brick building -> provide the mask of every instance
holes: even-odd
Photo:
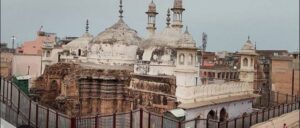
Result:
[[[14,51],[14,49],[12,49],[8,48],[6,43],[1,43],[0,51],[1,57],[1,64],[0,62],[1,70],[1,76],[7,78],[11,78],[12,74],[12,62]]]

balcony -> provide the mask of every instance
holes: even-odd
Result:
[[[245,82],[227,82],[229,83],[216,84],[212,84],[197,86],[177,87],[176,90],[176,97],[177,95],[179,101],[183,103],[192,103],[196,101],[204,101],[222,98],[225,98],[231,96],[235,96],[251,94],[253,93],[253,85]]]

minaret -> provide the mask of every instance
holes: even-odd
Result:
[[[155,34],[156,26],[156,16],[158,13],[156,11],[156,6],[154,2],[152,1],[154,0],[152,0],[150,4],[149,3],[148,11],[146,13],[148,16],[148,24],[146,28],[148,31],[148,37],[150,37],[154,35]]]
[[[90,32],[89,31],[89,22],[87,18],[86,22],[86,26],[85,30],[86,28],[86,33]]]
[[[183,27],[182,20],[182,14],[185,9],[183,8],[182,4],[182,0],[174,0],[174,7],[170,9],[173,11],[173,20],[172,27],[181,31],[182,27]]]

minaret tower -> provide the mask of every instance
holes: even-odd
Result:
[[[182,4],[182,0],[174,0],[174,4],[173,8],[170,9],[173,11],[173,20],[172,27],[181,31],[182,27],[183,27],[182,20],[182,14],[185,9],[184,9]]]
[[[148,24],[146,28],[148,31],[148,37],[150,37],[154,35],[155,34],[156,26],[155,27],[156,21],[156,16],[158,13],[156,11],[156,6],[154,2],[152,1],[154,0],[152,0],[150,4],[149,3],[148,11],[146,13],[148,16]]]

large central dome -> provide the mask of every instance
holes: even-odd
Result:
[[[140,46],[140,48],[144,49],[150,47],[156,46],[161,47],[163,46],[175,48],[184,47],[191,47],[195,48],[196,47],[196,43],[193,38],[191,34],[187,31],[183,33],[173,28],[166,27],[161,33],[157,34],[156,34],[152,37],[145,40]]]
[[[96,36],[91,42],[89,46],[89,53],[88,58],[90,62],[114,65],[115,64],[132,64],[135,62],[136,58],[136,53],[138,46],[142,40],[137,34],[137,32],[129,27],[128,26],[123,20],[124,19],[120,18],[119,21]]]
[[[131,45],[138,45],[141,41],[142,39],[138,36],[136,31],[132,29],[124,22],[122,18],[120,18],[119,21],[96,36],[92,42],[94,43],[101,44],[112,44],[117,43]]]

